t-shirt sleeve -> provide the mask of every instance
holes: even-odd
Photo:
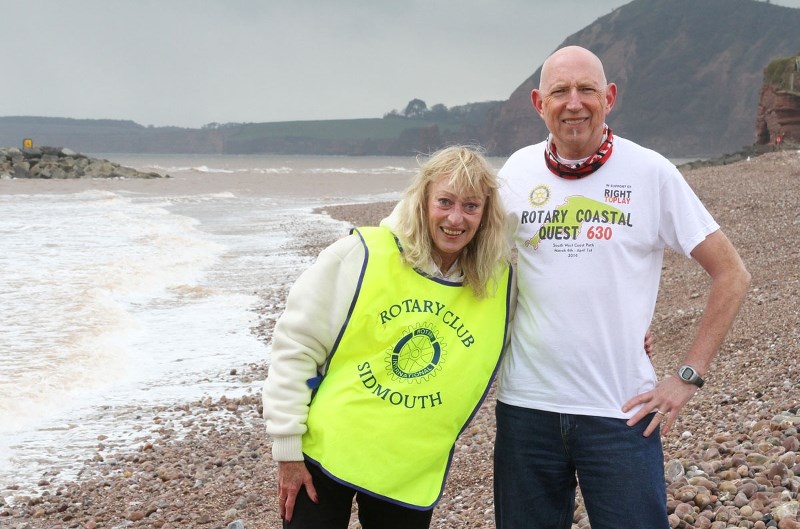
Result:
[[[660,197],[661,219],[659,231],[659,236],[666,245],[685,256],[689,256],[692,250],[710,234],[719,229],[718,224],[677,169],[667,173],[660,187]]]

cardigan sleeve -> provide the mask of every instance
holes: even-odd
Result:
[[[275,461],[303,461],[301,438],[306,431],[306,422],[312,392],[307,382],[322,372],[327,358],[344,323],[356,289],[365,254],[363,245],[357,235],[350,235],[339,240],[321,252],[315,262],[297,278],[287,297],[285,309],[275,326],[272,339],[268,375],[263,387],[262,398],[267,433],[273,438],[272,456]]]

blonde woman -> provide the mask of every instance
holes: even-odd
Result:
[[[504,230],[505,214],[499,201],[497,177],[485,158],[473,148],[454,146],[439,151],[426,160],[393,214],[378,227],[361,228],[327,248],[291,288],[284,313],[274,329],[270,369],[263,394],[267,431],[273,439],[272,457],[278,464],[278,501],[285,528],[347,528],[354,498],[363,529],[428,529],[434,508],[442,493],[455,441],[483,401],[496,372],[511,316],[513,287]]]

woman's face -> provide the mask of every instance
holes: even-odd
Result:
[[[428,194],[428,227],[441,272],[447,272],[466,246],[475,236],[479,228],[482,218],[486,199],[485,195],[467,196],[459,195],[448,182],[448,178],[444,177],[431,183]]]

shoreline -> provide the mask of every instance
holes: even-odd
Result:
[[[798,298],[800,294],[800,151],[782,151],[731,164],[684,169],[685,176],[742,255],[754,278],[750,291],[735,326],[709,372],[706,386],[686,405],[673,430],[663,438],[669,509],[674,527],[714,527],[767,527],[763,520],[782,505],[791,506],[800,492],[800,397],[796,388],[800,387],[800,340]],[[155,434],[142,441],[136,450],[114,451],[99,437],[94,458],[86,460],[79,480],[53,486],[46,477],[35,485],[41,494],[18,497],[9,506],[0,498],[0,525],[16,528],[98,527],[220,527],[239,519],[247,529],[280,527],[275,498],[275,469],[260,414],[260,395],[254,394],[234,399],[204,400],[181,405],[142,410],[142,416],[154,426]],[[444,496],[433,514],[432,528],[493,527],[491,468],[494,431],[494,391],[457,442]],[[656,344],[654,366],[660,377],[668,376],[679,363],[702,309],[707,278],[692,261],[667,251],[660,294],[653,321]],[[393,202],[324,206],[315,211],[356,226],[374,224],[392,210]],[[232,374],[247,384],[265,378],[267,360]],[[308,235],[304,243],[307,254],[314,255],[331,242]],[[262,317],[252,332],[266,342],[274,321]],[[585,511],[579,501],[573,527],[586,527]],[[787,513],[781,527],[800,527],[797,516]],[[274,314],[276,300],[261,297]]]

